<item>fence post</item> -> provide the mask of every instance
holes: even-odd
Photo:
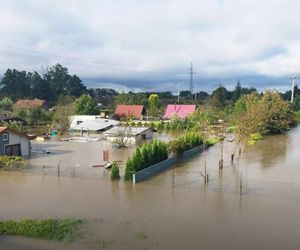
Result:
[[[60,176],[60,168],[61,160],[60,160],[57,167],[57,172],[59,178]]]

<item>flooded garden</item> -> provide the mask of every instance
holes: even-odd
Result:
[[[181,162],[168,170],[146,181],[137,184],[121,181],[109,181],[109,170],[99,167],[93,168],[92,165],[103,164],[102,151],[106,149],[110,150],[110,159],[120,161],[121,174],[125,160],[131,155],[133,148],[120,150],[103,141],[89,143],[52,141],[32,144],[33,155],[30,163],[32,167],[22,172],[0,172],[0,220],[31,218],[29,219],[72,218],[83,220],[79,237],[69,242],[55,242],[27,239],[20,237],[0,237],[0,249],[157,249],[298,249],[300,242],[298,235],[300,224],[298,217],[300,206],[300,163],[299,154],[300,126],[285,134],[267,137],[253,145],[247,145],[239,156],[231,163],[233,143],[225,140],[224,145],[224,167],[220,170],[218,163],[221,152],[221,143],[217,144],[202,153]],[[205,184],[202,175],[205,165],[209,176],[209,182]],[[57,167],[59,163],[61,174],[57,177]]]

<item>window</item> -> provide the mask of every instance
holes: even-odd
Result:
[[[83,121],[77,121],[77,125],[81,124]]]
[[[3,135],[2,133],[2,141],[8,141],[9,140],[9,136],[8,133],[4,133]]]

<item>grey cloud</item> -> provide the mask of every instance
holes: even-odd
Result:
[[[174,89],[174,85],[187,86],[189,62],[194,61],[199,89],[209,89],[223,81],[231,87],[238,79],[245,79],[245,84],[250,82],[262,89],[267,84],[281,88],[289,85],[287,74],[300,72],[300,32],[296,24],[300,21],[299,11],[300,7],[299,1],[293,0],[240,1],[236,0],[221,1],[187,0],[145,1],[131,0],[101,1],[91,0],[80,1],[62,0],[33,0],[15,1],[1,0],[0,5],[0,31],[2,35],[0,43],[0,75],[9,67],[28,70],[37,70],[41,65],[59,62],[68,67],[71,73],[77,74],[84,79],[98,79],[86,81],[91,86],[109,84],[122,85],[126,88],[162,90]]]

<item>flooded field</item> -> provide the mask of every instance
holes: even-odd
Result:
[[[31,161],[34,168],[23,173],[0,172],[0,219],[45,218],[54,218],[71,217],[84,219],[84,223],[81,237],[74,242],[68,243],[56,243],[18,238],[0,237],[0,249],[68,249],[213,249],[299,249],[300,243],[299,233],[300,225],[298,218],[300,207],[300,129],[299,127],[284,135],[269,137],[251,146],[246,147],[240,157],[231,165],[230,158],[232,143],[226,141],[224,155],[224,169],[220,171],[218,165],[220,154],[220,145],[215,146],[204,152],[145,182],[134,185],[130,183],[108,181],[109,172],[102,168],[92,168],[92,164],[101,164],[103,148],[112,146],[98,142],[86,143],[48,142],[32,146],[36,153]],[[112,160],[127,159],[133,148],[123,151],[111,150],[110,156]],[[204,171],[205,161],[209,177],[209,182],[206,186],[200,173]],[[56,166],[61,160],[62,177],[55,176]],[[76,173],[75,177],[70,176],[74,168]],[[44,154],[42,150],[49,150],[51,154]],[[46,165],[44,174],[41,166]]]

